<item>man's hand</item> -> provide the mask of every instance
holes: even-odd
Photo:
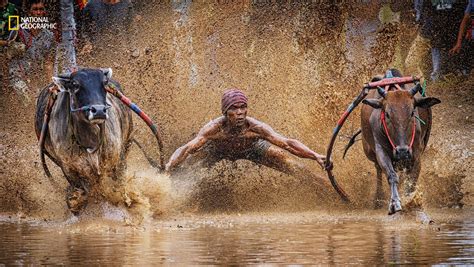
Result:
[[[453,55],[459,53],[459,52],[461,48],[461,44],[459,43],[457,43],[453,48],[449,50],[449,54]]]
[[[327,166],[325,165],[324,169],[327,171],[331,171],[333,168],[333,164],[330,160],[329,162],[326,162]]]
[[[325,163],[326,157],[320,154],[316,153],[315,154],[315,159],[318,163],[324,170],[325,167]]]
[[[168,174],[169,176],[171,169],[171,164],[169,161],[165,166],[165,171],[164,169],[165,174]]]

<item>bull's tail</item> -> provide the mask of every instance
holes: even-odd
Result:
[[[343,155],[343,159],[345,158],[346,154],[351,146],[357,141],[356,138],[362,131],[360,128],[350,139],[348,143],[345,147]]]
[[[149,156],[141,144],[134,138],[132,138],[131,142],[135,143],[137,146],[142,152],[144,156],[152,167],[156,168],[161,169],[160,167],[161,165],[151,157]],[[161,154],[161,151],[160,152]]]
[[[52,157],[47,151],[43,150],[41,150],[40,153],[41,162],[45,173],[47,176],[47,177],[51,179],[52,177],[52,176],[46,163],[45,159],[45,155],[55,164],[59,167],[60,166],[59,162]]]
[[[45,154],[43,150],[41,150],[40,153],[41,162],[45,173],[47,176],[47,177],[51,179],[52,177],[52,176],[46,163],[45,158]]]

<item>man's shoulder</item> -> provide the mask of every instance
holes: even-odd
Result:
[[[255,132],[259,132],[263,131],[267,129],[271,129],[271,127],[267,124],[266,123],[252,117],[248,117],[247,115],[247,121],[249,125],[250,130],[254,131]]]
[[[224,121],[224,117],[222,116],[211,120],[202,127],[200,131],[200,134],[204,134],[206,135],[215,133],[221,129]]]
[[[225,117],[223,116],[219,116],[221,117],[218,117],[209,121],[206,125],[222,125],[224,123],[225,119]]]
[[[257,126],[262,125],[269,126],[266,123],[255,118],[247,116],[247,120],[251,126],[253,125]]]

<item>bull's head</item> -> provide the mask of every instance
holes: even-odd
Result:
[[[417,107],[424,108],[428,108],[441,102],[439,99],[432,97],[414,97],[421,87],[419,84],[410,90],[398,90],[385,92],[380,86],[378,92],[382,98],[376,99],[366,99],[362,102],[376,109],[381,109],[381,116],[385,115],[386,133],[393,147],[393,158],[397,161],[411,159],[412,157],[412,138],[416,131],[415,116],[418,116]]]
[[[61,75],[57,77],[53,77],[53,81],[61,91],[66,92],[70,95],[70,110],[78,119],[87,121],[88,123],[95,124],[101,124],[108,118],[107,111],[110,106],[106,101],[106,92],[105,87],[112,75],[112,70],[110,69],[81,69],[71,74]]]

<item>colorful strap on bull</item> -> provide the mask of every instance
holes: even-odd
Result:
[[[113,83],[109,82],[106,87],[106,91],[110,93],[121,100],[124,104],[134,111],[141,118],[142,118],[152,131],[156,138],[159,146],[160,158],[160,170],[164,170],[165,167],[164,162],[163,148],[163,144],[158,125],[154,124],[150,117],[146,114],[134,103],[122,93],[118,89]]]

